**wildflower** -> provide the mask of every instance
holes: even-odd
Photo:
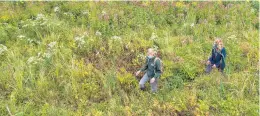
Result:
[[[183,7],[185,5],[181,2],[177,2],[176,5],[178,7]]]
[[[80,47],[85,44],[84,36],[85,37],[84,35],[80,37],[76,37],[74,38],[77,43],[78,43],[78,47]]]
[[[192,2],[193,7],[194,6],[197,6],[198,3],[196,2]]]
[[[37,44],[41,44],[41,42],[40,41],[36,41]]]
[[[50,48],[53,48],[56,44],[56,42],[52,42],[48,44],[49,49]]]
[[[97,51],[96,55],[99,55],[99,51]]]
[[[87,31],[83,33],[84,36],[88,36],[88,32]]]
[[[37,24],[34,22],[32,22],[32,26],[35,26]]]
[[[103,9],[102,14],[102,15],[106,15],[107,14]]]
[[[142,54],[138,54],[137,57],[143,59],[145,59],[146,56],[145,55],[141,53]]]
[[[36,19],[37,20],[44,19],[46,17],[42,14],[37,14]]]
[[[43,26],[41,25],[46,25],[47,21],[45,21],[39,25]]]
[[[0,54],[1,54],[6,51],[7,51],[7,47],[1,44],[0,45]]]
[[[72,16],[73,14],[70,12],[64,12],[63,14],[68,16]]]
[[[97,36],[101,36],[102,35],[101,32],[97,31],[96,31],[95,35]]]
[[[153,32],[150,38],[150,40],[155,40],[157,37],[157,35]]]
[[[23,27],[28,27],[28,24],[26,24],[21,27],[25,28]]]
[[[236,39],[236,35],[232,35],[227,38],[231,39]]]
[[[49,52],[45,53],[43,55],[44,58],[49,58],[53,55]]]
[[[25,38],[25,36],[23,35],[20,35],[16,37],[20,38]]]
[[[9,24],[7,23],[1,23],[6,26],[7,25]]]
[[[158,51],[158,46],[154,45],[153,44],[153,49],[156,51]]]
[[[34,62],[35,62],[35,57],[31,56],[33,57],[30,57],[27,61],[28,64],[30,64]]]
[[[40,57],[41,56],[41,52],[40,51],[37,55],[37,57]]]
[[[86,10],[81,13],[84,15],[88,15],[89,13],[90,12]]]
[[[193,23],[189,26],[194,27],[194,23]]]
[[[251,12],[252,13],[256,12],[255,11],[252,7]]]
[[[123,39],[122,38],[118,36],[113,36],[112,39],[119,40]]]
[[[26,40],[30,43],[34,42],[33,41],[33,40],[29,38]]]
[[[55,7],[54,8],[54,12],[58,12],[59,11],[59,7],[57,6]]]

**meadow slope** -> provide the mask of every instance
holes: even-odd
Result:
[[[91,115],[97,116],[102,115],[118,116],[125,115],[161,115],[244,115],[255,116],[259,115],[259,50],[259,2],[223,2],[216,2],[0,2],[0,115],[38,116]],[[135,77],[134,73],[141,67],[144,62],[146,51],[149,46],[159,50],[164,66],[164,71],[159,83],[159,92],[153,96],[148,90],[143,92],[139,90],[138,83],[139,77]],[[216,37],[222,38],[227,52],[225,77],[215,70],[209,75],[204,74],[206,60],[210,54],[213,42]]]

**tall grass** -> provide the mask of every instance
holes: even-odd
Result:
[[[165,2],[138,1],[116,2],[20,2],[0,2],[0,104],[0,115],[7,115],[137,115],[255,115],[259,114],[258,104],[259,88],[258,33],[259,29],[258,2]],[[146,91],[140,91],[138,83],[139,77],[135,77],[134,74],[144,62],[146,50],[150,47],[158,49],[164,64],[164,72],[159,82],[159,91],[156,95],[150,94],[148,82]],[[226,67],[224,76],[215,70],[209,75],[204,74],[205,63],[210,54],[213,42],[216,37],[222,38],[227,52]]]

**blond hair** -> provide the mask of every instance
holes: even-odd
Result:
[[[220,50],[223,49],[224,45],[222,39],[220,38],[216,38],[215,40],[215,44],[217,44],[217,46]]]

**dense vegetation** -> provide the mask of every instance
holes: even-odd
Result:
[[[223,2],[216,2],[0,2],[0,115],[7,115],[96,115],[214,115],[247,115],[254,116],[259,114],[259,97],[258,58],[259,32],[258,2]],[[134,74],[144,62],[146,51],[149,46],[159,50],[164,66],[164,71],[159,83],[159,92],[155,95],[150,93],[149,89],[143,92],[139,90],[138,83],[139,77],[135,78]],[[227,53],[225,76],[221,75],[216,69],[209,76],[204,73],[206,61],[210,54],[213,42],[216,37],[222,37]]]

